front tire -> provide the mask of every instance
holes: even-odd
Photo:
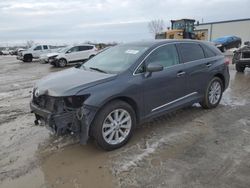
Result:
[[[211,109],[217,107],[220,102],[221,98],[222,98],[223,90],[223,84],[221,79],[217,77],[214,77],[209,83],[207,87],[203,101],[201,102],[200,103],[201,106],[206,109]]]
[[[133,109],[130,105],[125,102],[118,100],[116,100],[109,103],[103,107],[97,115],[92,125],[91,134],[95,139],[96,142],[98,146],[105,150],[113,150],[121,147],[127,143],[131,137],[133,132],[136,125],[136,118],[135,113]]]
[[[23,62],[32,62],[33,58],[32,55],[28,54],[29,55],[25,55],[23,59]]]
[[[236,63],[235,66],[237,72],[239,72],[243,73],[245,69],[245,66],[239,65],[241,64]]]
[[[63,59],[59,59],[58,63],[59,67],[65,67],[67,65],[67,61],[66,60],[62,58]]]

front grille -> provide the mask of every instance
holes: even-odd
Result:
[[[242,54],[243,58],[250,58],[250,52],[243,52]]]
[[[54,111],[54,109],[56,98],[54,97],[49,96],[45,95],[44,95],[37,97],[36,98],[33,94],[33,103],[39,107],[43,109],[49,110],[50,111]]]

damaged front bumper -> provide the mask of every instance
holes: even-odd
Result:
[[[79,136],[81,145],[82,144],[86,144],[89,137],[89,131],[90,125],[94,117],[96,111],[94,108],[86,106],[82,106],[81,108],[76,109],[72,109],[69,111],[52,112],[48,110],[42,108],[32,102],[30,104],[31,112],[35,114],[35,124],[39,124],[39,123],[43,122],[45,126],[55,134],[59,136],[59,135],[63,135],[69,133],[73,133],[78,136]]]
[[[23,56],[19,55],[15,57],[17,58],[15,59],[19,60],[23,60]]]

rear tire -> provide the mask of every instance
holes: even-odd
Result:
[[[236,63],[235,66],[237,72],[239,72],[243,73],[245,69],[245,66],[239,65],[241,64]]]
[[[127,143],[131,137],[133,132],[136,125],[136,118],[135,113],[133,109],[130,105],[125,102],[119,100],[115,100],[105,105],[98,113],[92,124],[91,129],[91,136],[93,136],[95,140],[97,145],[101,147],[103,149],[108,151],[116,149],[121,147]]]
[[[200,103],[201,106],[206,109],[211,109],[217,107],[220,102],[221,98],[222,98],[223,90],[223,84],[221,79],[217,77],[214,77],[209,83],[207,87],[203,101],[201,102]]]

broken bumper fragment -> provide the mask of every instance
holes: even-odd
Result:
[[[95,112],[95,110],[87,107],[82,107],[77,109],[73,109],[69,111],[62,111],[62,109],[58,110],[61,112],[52,112],[46,109],[40,107],[32,102],[30,104],[31,112],[35,114],[35,124],[43,124],[50,130],[58,136],[63,135],[69,133],[73,133],[78,136],[79,136],[81,145],[82,144],[86,144],[87,141],[89,137],[89,128],[94,116]]]

